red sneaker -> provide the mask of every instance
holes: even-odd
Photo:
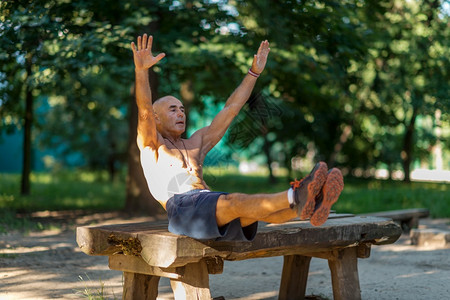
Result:
[[[311,217],[313,215],[315,207],[315,199],[321,190],[326,180],[327,176],[327,166],[325,162],[318,162],[315,166],[308,176],[307,176],[301,180],[296,180],[293,182],[291,182],[291,186],[294,191],[294,198],[295,204],[290,208],[297,209],[297,213],[300,219],[304,220]]]
[[[340,170],[336,168],[334,168],[329,171],[324,185],[321,191],[316,199],[316,206],[317,208],[314,212],[310,220],[311,224],[314,226],[319,226],[326,222],[330,213],[331,206],[337,201],[344,187],[344,183],[342,174]]]

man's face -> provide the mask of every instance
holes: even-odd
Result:
[[[161,133],[168,132],[173,134],[180,135],[185,132],[186,121],[185,110],[183,104],[176,98],[172,96],[168,96],[158,100],[158,101],[154,103],[154,110],[156,114],[157,128]]]

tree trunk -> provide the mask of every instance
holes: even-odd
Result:
[[[115,141],[110,137],[109,139],[110,143],[110,149],[111,151],[108,156],[107,161],[107,168],[109,176],[110,181],[111,183],[115,181],[116,179],[117,172],[116,167],[116,153],[117,149]]]
[[[284,164],[288,171],[287,177],[289,181],[290,180],[293,178],[292,159],[294,157],[295,153],[287,144],[286,142],[283,148],[287,150],[286,153],[285,151],[284,160]],[[288,150],[286,149],[290,149]]]
[[[265,155],[266,155],[267,166],[269,171],[269,183],[272,184],[276,183],[277,182],[276,178],[273,173],[272,163],[273,161],[270,152],[271,148],[271,144],[269,140],[267,138],[267,134],[265,134],[263,135],[264,141],[263,150]]]
[[[144,212],[150,215],[155,215],[163,212],[163,209],[150,193],[140,162],[140,152],[136,142],[137,134],[137,126],[138,118],[137,107],[135,99],[135,94],[134,89],[130,98],[129,113],[129,130],[128,153],[128,168],[127,185],[125,210],[128,212]],[[151,85],[153,99],[157,99],[157,76],[151,69],[149,72],[149,77]]]
[[[194,98],[194,92],[192,86],[192,82],[189,78],[189,80],[182,82],[180,88],[180,92],[181,100],[182,100],[185,111],[186,119],[186,130],[182,137],[186,138],[187,136],[187,132],[186,132],[189,126],[190,122],[190,117],[189,119],[190,112]]]
[[[338,155],[341,151],[344,145],[348,140],[352,132],[353,121],[352,120],[351,124],[346,125],[343,130],[339,138],[339,140],[334,146],[333,152],[332,152],[328,161],[328,167],[331,168],[335,166],[336,164],[336,160]]]
[[[23,164],[22,168],[21,191],[21,195],[30,195],[30,184],[31,162],[32,148],[31,144],[32,140],[32,136],[31,131],[32,131],[33,115],[33,101],[32,88],[28,81],[31,76],[32,70],[32,55],[27,53],[25,64],[26,71],[25,88],[25,105],[24,124],[23,147]]]
[[[410,175],[410,169],[412,161],[413,152],[413,148],[415,125],[416,118],[419,110],[415,107],[413,109],[413,114],[405,132],[403,147],[401,155],[403,165],[404,173],[404,182],[411,182]]]

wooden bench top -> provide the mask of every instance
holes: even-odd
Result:
[[[361,216],[383,217],[392,219],[396,222],[400,224],[402,228],[405,233],[409,233],[412,228],[418,228],[419,224],[419,219],[428,217],[430,213],[428,209],[422,208],[413,208],[411,209],[406,209],[386,211],[372,213],[362,214]]]
[[[429,210],[425,208],[413,208],[411,209],[406,209],[396,210],[386,211],[371,213],[364,214],[362,215],[367,216],[382,217],[391,218],[394,220],[405,220],[413,218],[425,218],[429,216]]]
[[[278,225],[264,223],[260,222],[258,232],[254,240],[250,242],[201,241],[189,237],[172,234],[167,229],[167,222],[150,222],[114,225],[77,227],[77,242],[83,252],[89,255],[104,255],[123,254],[139,256],[149,265],[163,268],[183,266],[187,264],[197,262],[204,258],[215,257],[227,260],[240,260],[259,257],[294,255],[305,255],[349,247],[364,244],[373,244],[377,245],[394,243],[402,233],[400,227],[390,219],[368,216],[339,215],[333,214],[325,224],[319,227],[314,227],[307,221],[293,221]]]

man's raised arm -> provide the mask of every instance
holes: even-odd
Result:
[[[198,133],[202,135],[202,151],[204,155],[216,145],[224,135],[226,131],[235,117],[249,98],[256,82],[257,77],[261,74],[265,67],[270,49],[268,40],[261,42],[261,43],[257,52],[254,56],[251,68],[241,83],[227,100],[224,107],[216,116],[210,125],[199,130]]]
[[[158,145],[158,132],[157,132],[152,102],[152,98],[148,74],[148,70],[165,56],[165,54],[161,53],[156,56],[153,56],[151,51],[153,39],[152,35],[147,38],[147,34],[143,34],[142,39],[140,35],[137,40],[137,46],[133,41],[131,44],[135,66],[136,96],[136,101],[138,109],[137,143],[140,149],[148,146],[156,148]]]

